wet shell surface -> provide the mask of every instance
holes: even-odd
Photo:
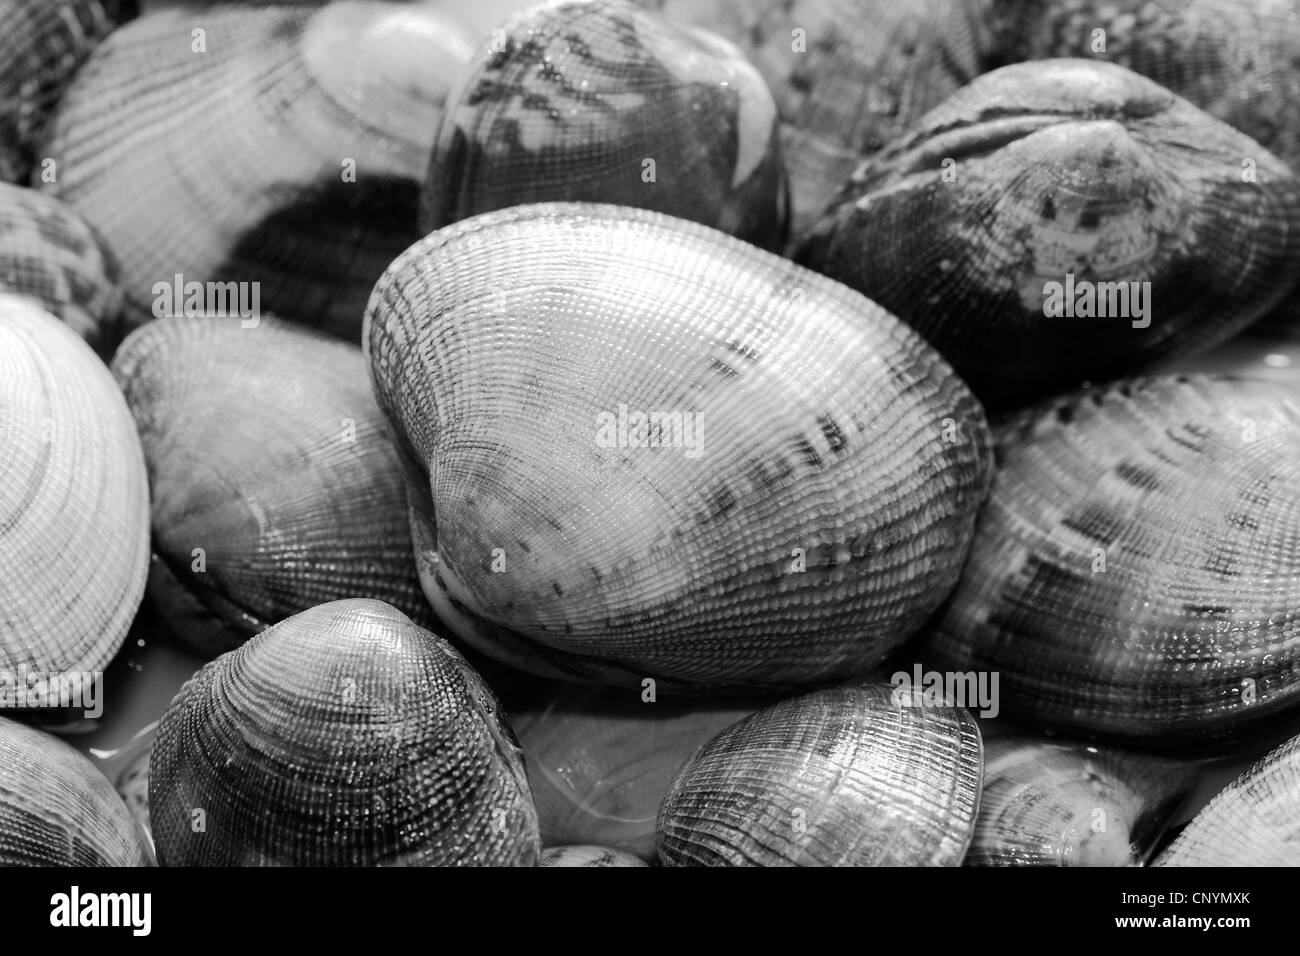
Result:
[[[222,7],[156,10],[117,31],[99,47],[64,98],[42,149],[59,164],[58,181],[40,186],[67,202],[102,232],[120,259],[130,326],[183,310],[168,288],[191,281],[205,284],[201,311],[265,310],[356,340],[368,292],[391,259],[421,235],[417,222],[419,193],[444,95],[478,39],[433,5],[344,1],[322,6]],[[206,288],[210,282],[240,284],[230,292]]]
[[[323,604],[286,620],[204,667],[182,690],[161,721],[150,764],[149,799],[151,822],[161,864],[169,865],[536,865],[541,847],[521,755],[493,694],[452,646],[419,627],[394,608],[379,601],[357,599]]]
[[[0,0],[0,23],[5,24],[0,36],[0,182],[25,182],[38,164],[37,143],[54,108],[80,66],[101,40],[115,27],[116,23],[134,14],[135,0]],[[57,175],[57,168],[37,167],[35,175]]]
[[[25,296],[0,295],[0,515],[0,668],[49,672],[102,670],[121,646],[143,596],[149,550],[148,483],[135,424],[109,372],[90,348],[68,327]]]
[[[983,786],[974,836],[963,863],[970,866],[1141,866],[1194,788],[1197,774],[1194,764],[1077,743],[1060,743],[1032,737],[1004,737],[985,740]]]
[[[165,610],[172,630],[194,650],[214,657],[289,615],[327,601],[349,597],[371,597],[389,602],[424,624],[434,621],[416,576],[401,467],[372,394],[360,348],[290,324],[265,317],[251,329],[235,318],[181,318],[154,322],[133,334],[118,352],[112,367],[139,429],[150,474],[154,558],[149,585],[150,600]]]
[[[547,867],[648,867],[647,863],[636,856],[608,847],[581,845],[548,848],[542,851],[539,866]]]
[[[56,737],[16,721],[0,718],[0,866],[152,866],[153,858],[140,832],[111,784],[87,757]]]
[[[685,762],[715,735],[769,702],[725,699],[715,702],[662,698],[648,699],[645,691],[598,688],[563,684],[537,701],[512,710],[511,720],[525,754],[531,792],[537,809],[542,840],[547,845],[598,843],[652,862],[655,858],[655,824],[658,810],[674,778]]]
[[[489,35],[447,101],[422,198],[422,225],[425,233],[475,214],[529,202],[556,201],[606,202],[651,209],[697,221],[769,248],[783,243],[787,200],[775,105],[761,77],[733,45],[706,31],[675,25],[624,0],[571,0],[539,6],[516,16]]]
[[[1155,861],[1154,866],[1300,866],[1300,737],[1295,737],[1263,757],[1209,803]]]
[[[96,231],[60,200],[30,189],[0,183],[0,290],[33,296],[45,309],[64,321],[102,355],[109,355],[118,343],[122,304],[116,261]]]
[[[973,717],[963,708],[909,706],[897,703],[887,685],[866,685],[819,691],[769,707],[733,725],[700,749],[677,775],[658,817],[658,852],[666,866],[829,866],[958,865],[971,838],[979,799],[982,764],[980,732]]]
[[[858,168],[836,205],[799,244],[795,260],[853,287],[907,321],[944,355],[986,404],[1005,408],[1090,381],[1116,378],[1165,357],[1220,343],[1277,303],[1300,273],[1300,180],[1258,143],[1141,76],[1116,65],[1075,59],[1021,63],[984,75],[918,121],[913,130]]]
[[[1149,746],[1199,748],[1241,737],[1300,700],[1297,615],[1300,610],[1300,394],[1279,383],[1198,376],[1132,381],[1055,400],[996,424],[998,470],[962,579],[921,653],[932,667],[1000,673],[1004,712],[1033,722]]]
[[[991,467],[982,410],[938,355],[887,313],[846,289],[715,230],[651,212],[604,205],[538,204],[478,216],[434,233],[400,257],[377,285],[367,315],[366,346],[377,397],[408,457],[414,536],[422,583],[439,616],[471,645],[525,669],[640,687],[788,686],[852,676],[873,666],[923,623],[956,579]]]

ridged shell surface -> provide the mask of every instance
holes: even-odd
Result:
[[[775,104],[761,77],[733,45],[706,31],[675,25],[624,0],[570,0],[538,6],[516,16],[489,35],[447,101],[422,198],[422,228],[427,232],[478,213],[531,202],[552,201],[606,202],[651,209],[700,222],[769,248],[784,242],[787,198]]]
[[[1155,861],[1154,866],[1216,867],[1251,866],[1300,866],[1300,737],[1294,737],[1263,757],[1202,809],[1166,850]]]
[[[1197,765],[1084,744],[1052,742],[1041,738],[1004,737],[985,740],[984,780],[974,837],[963,863],[968,866],[1138,866],[1144,862],[1195,786]]]
[[[598,868],[611,867],[648,867],[647,863],[639,858],[619,850],[600,846],[577,845],[550,848],[544,849],[538,865],[544,867],[594,867]]]
[[[416,548],[426,593],[441,617],[470,643],[517,665],[639,687],[650,678],[660,687],[800,685],[863,673],[919,627],[955,581],[990,474],[983,411],[941,359],[893,317],[848,290],[718,231],[648,211],[588,204],[538,204],[478,216],[434,233],[400,257],[377,285],[367,313],[366,343],[376,395],[409,459]]]
[[[162,865],[389,865],[536,865],[541,848],[520,752],[491,691],[453,648],[382,602],[359,599],[329,603],[293,616],[204,667],[184,688],[162,718],[150,763],[149,804],[154,838]]]
[[[233,318],[166,318],[136,331],[119,350],[112,367],[139,429],[149,471],[154,556],[149,599],[167,611],[169,627],[193,649],[213,657],[281,619],[323,602],[350,597],[371,597],[389,602],[424,624],[434,620],[416,576],[401,467],[372,394],[360,348],[287,323],[264,317],[252,328]]]
[[[16,721],[0,718],[0,866],[136,867],[153,865],[152,857],[130,814],[111,784],[87,757],[56,737]]]
[[[1138,370],[1161,358],[1223,342],[1279,301],[1300,273],[1300,179],[1262,146],[1140,75],[1112,64],[1076,59],[1021,63],[984,75],[917,122],[912,130],[859,168],[831,210],[799,244],[795,260],[851,286],[907,321],[944,355],[987,405],[1004,407]]]
[[[143,596],[149,549],[148,485],[142,452],[133,420],[109,372],[92,350],[67,326],[26,297],[0,293],[0,502],[0,668],[49,672],[102,670],[121,646]]]
[[[777,704],[735,724],[701,748],[679,773],[661,808],[658,821],[658,856],[668,866],[883,866],[958,865],[970,841],[979,800],[982,766],[981,739],[975,720],[964,708],[908,706],[895,703],[889,686],[867,685],[819,691]]]
[[[1123,738],[1140,747],[1203,748],[1241,737],[1300,700],[1297,669],[1300,587],[1300,395],[1278,383],[1197,376],[1132,381],[1055,400],[996,424],[999,467],[963,577],[920,654],[940,669],[998,671],[1006,714],[1091,735]]]
[[[260,308],[356,341],[367,295],[389,261],[418,237],[418,193],[444,96],[478,39],[433,5],[347,1],[320,6],[213,7],[157,10],[117,31],[96,51],[64,98],[42,149],[59,167],[58,181],[39,186],[66,201],[102,232],[121,261],[129,324],[136,326],[164,312],[154,284],[183,281],[245,283],[258,290]]]

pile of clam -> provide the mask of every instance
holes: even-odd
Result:
[[[1300,45],[1300,0],[490,0],[176,3],[0,0],[0,481],[0,865],[1300,865],[1300,370]]]

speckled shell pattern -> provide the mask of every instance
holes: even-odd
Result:
[[[1256,142],[1123,66],[1078,59],[1024,62],[984,75],[916,122],[911,131],[858,168],[835,205],[797,245],[795,260],[849,285],[904,319],[940,350],[989,407],[1022,406],[1047,394],[1132,373],[1162,358],[1223,342],[1278,302],[1300,272],[1300,179]]]
[[[376,395],[408,460],[421,580],[437,613],[467,641],[493,656],[632,687],[651,677],[663,688],[795,686],[859,675],[920,627],[955,581],[992,467],[982,410],[942,360],[892,316],[842,287],[720,232],[652,212],[603,205],[537,204],[479,216],[440,230],[405,252],[378,283],[367,313],[366,346]],[[619,428],[623,413],[645,413],[641,428]],[[473,621],[485,619],[495,632],[486,640]]]
[[[25,182],[31,174],[42,175],[36,148],[48,119],[79,67],[118,22],[133,15],[136,4],[131,0],[1,0],[0,21],[5,27],[0,33],[0,181],[14,183]]]
[[[286,620],[204,667],[183,689],[163,716],[151,755],[149,789],[150,818],[160,862],[166,866],[189,865],[536,865],[541,849],[521,754],[491,690],[451,646],[382,602],[356,599],[321,605]]]
[[[1193,790],[1197,777],[1197,764],[1078,743],[1057,742],[1033,737],[1008,736],[985,740],[983,788],[974,836],[963,863],[968,866],[1142,866]]]
[[[321,6],[222,7],[156,10],[116,31],[97,49],[66,94],[41,150],[58,162],[58,180],[38,186],[64,200],[102,232],[121,261],[128,323],[133,328],[156,317],[156,284],[183,281],[258,283],[260,308],[356,341],[369,290],[391,259],[418,237],[418,197],[444,95],[478,38],[432,5],[345,1]]]
[[[785,242],[787,197],[775,103],[761,77],[733,45],[706,31],[675,25],[624,0],[572,0],[541,5],[513,18],[489,36],[447,100],[422,198],[422,227],[427,232],[475,214],[524,203],[548,201],[606,202],[651,209],[697,221],[771,249]]]
[[[391,603],[427,626],[435,621],[416,577],[401,466],[370,388],[364,359],[359,347],[267,316],[250,328],[236,318],[167,318],[140,328],[122,345],[112,367],[139,429],[149,471],[154,557],[149,586],[150,601],[165,610],[169,628],[191,648],[210,657],[236,647],[254,633],[315,604],[348,597],[371,597]]]
[[[873,684],[818,691],[777,704],[739,722],[702,747],[680,771],[662,805],[657,822],[660,861],[669,866],[954,866],[960,863],[972,835],[981,787],[982,747],[977,722],[964,708],[930,707],[895,702],[891,687]]]
[[[1033,723],[1165,749],[1209,750],[1245,735],[1299,701],[1297,609],[1300,605],[1300,394],[1280,383],[1203,376],[1168,376],[1071,394],[996,423],[998,469],[961,581],[919,653],[933,668],[999,672],[1004,713]]]
[[[647,863],[636,856],[608,847],[579,845],[549,848],[543,851],[539,864],[543,867],[648,867]]]
[[[1173,842],[1155,861],[1154,865],[1187,867],[1300,866],[1300,737],[1294,737],[1264,756],[1202,809]]]
[[[143,596],[149,549],[148,484],[140,443],[131,416],[109,372],[92,350],[67,326],[25,296],[0,295],[0,511],[0,668],[49,672],[102,670],[121,646]]]
[[[134,867],[153,866],[153,856],[127,810],[111,784],[88,758],[57,737],[16,721],[0,718],[0,866]]]
[[[33,296],[48,311],[63,320],[102,356],[110,356],[120,337],[122,297],[118,284],[119,270],[115,259],[96,231],[60,200],[30,189],[0,183],[0,286],[1,290]]]

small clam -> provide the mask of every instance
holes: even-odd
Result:
[[[738,722],[705,745],[681,770],[658,813],[658,854],[666,865],[775,866],[958,865],[972,836],[981,782],[981,740],[975,719],[963,708],[912,706],[897,703],[887,685],[865,685],[819,691],[774,705]]]
[[[645,867],[649,865],[639,858],[628,853],[607,847],[584,845],[568,846],[548,848],[543,851],[538,865],[544,867]]]
[[[983,784],[975,833],[963,864],[977,866],[1141,866],[1196,784],[1196,765],[1110,749],[1027,737],[1004,737],[986,740]]]
[[[162,719],[151,755],[148,794],[152,829],[161,864],[170,865],[536,865],[541,847],[520,751],[490,689],[455,650],[389,605],[366,598],[328,603],[292,616],[204,667],[182,690]]]
[[[0,671],[27,668],[29,672],[100,672],[121,646],[143,596],[148,563],[149,536],[147,476],[135,424],[107,368],[75,332],[26,297],[0,293]]]
[[[33,190],[0,182],[0,290],[34,296],[47,311],[62,319],[104,357],[109,355],[119,342],[122,302],[116,261],[95,230],[60,200]]]
[[[1154,862],[1154,866],[1300,866],[1300,739],[1298,735],[1264,756],[1223,791],[1211,800]]]
[[[427,232],[475,214],[529,202],[550,201],[607,202],[650,209],[691,219],[770,248],[784,241],[786,198],[775,105],[761,77],[734,46],[709,32],[675,25],[624,0],[568,0],[538,6],[516,16],[489,36],[447,100],[422,197],[422,228]]]
[[[524,206],[478,216],[435,232],[399,257],[377,285],[367,313],[366,345],[376,395],[408,460],[416,548],[424,590],[442,619],[473,646],[518,666],[635,686],[654,678],[662,689],[707,686],[782,687],[851,677],[868,669],[922,625],[956,580],[990,473],[983,411],[941,358],[889,314],[849,290],[721,232],[653,212],[606,205],[557,203]]]
[[[23,866],[150,866],[154,862],[143,837],[112,785],[87,757],[56,737],[15,721],[0,718],[0,867]]]
[[[207,290],[202,311],[234,310],[226,283],[239,283],[240,307],[267,310],[356,340],[368,292],[389,261],[420,235],[417,223],[419,190],[446,89],[475,46],[477,37],[434,5],[344,1],[318,6],[216,6],[156,10],[114,32],[95,52],[64,97],[42,149],[59,164],[57,181],[42,185],[100,229],[121,261],[129,326],[182,310],[168,287],[221,282],[222,288]]]
[[[287,616],[328,600],[369,596],[393,604],[422,623],[434,620],[416,577],[401,467],[371,392],[361,351],[356,346],[266,317],[251,329],[232,319],[194,317],[159,321],[136,331],[120,348],[112,367],[139,428],[151,485],[154,559],[149,588],[151,602],[166,609],[172,630],[192,649],[212,657]]]
[[[922,652],[940,669],[999,672],[1004,713],[1088,735],[1121,738],[1140,746],[1201,748],[1243,737],[1300,698],[1300,394],[1278,383],[1196,376],[1130,381],[1046,403],[997,424],[998,471],[961,580]]]
[[[854,287],[906,321],[940,351],[987,404],[1006,407],[1090,381],[1117,377],[1174,354],[1190,352],[1225,340],[1279,302],[1300,272],[1300,179],[1256,142],[1152,82],[1118,65],[1082,60],[1047,60],[1013,65],[982,76],[921,119],[909,133],[861,166],[835,205],[799,245],[795,260]]]

